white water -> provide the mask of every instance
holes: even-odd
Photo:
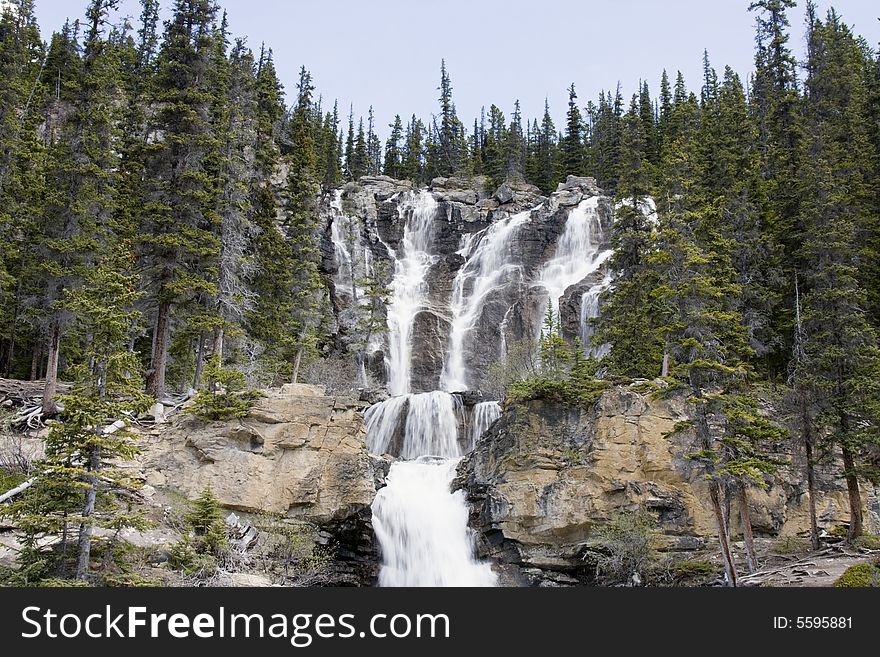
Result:
[[[596,346],[592,345],[592,339],[595,332],[591,321],[599,316],[599,304],[602,294],[609,289],[612,279],[610,272],[601,283],[596,285],[583,295],[581,302],[580,323],[580,336],[587,354],[601,360],[610,352],[610,345],[602,345]]]
[[[600,268],[612,254],[612,250],[601,250],[604,239],[600,217],[597,210],[600,197],[591,197],[581,202],[569,215],[565,229],[558,242],[555,256],[545,264],[540,273],[537,283],[547,291],[550,306],[553,310],[555,318],[559,318],[560,301],[568,288],[581,282]]]
[[[447,460],[425,457],[414,461],[403,461],[394,464],[387,478],[387,487],[380,490],[373,504],[373,526],[383,554],[383,566],[380,572],[379,585],[387,587],[458,587],[495,586],[496,578],[489,565],[477,562],[473,557],[472,538],[468,529],[468,508],[462,491],[450,493],[458,459]]]
[[[493,401],[479,403],[474,407],[472,412],[470,444],[470,449],[473,449],[480,438],[491,425],[501,417],[502,413],[501,405],[497,402]]]
[[[407,394],[411,388],[412,331],[416,316],[424,309],[427,293],[426,276],[436,257],[430,254],[433,238],[433,221],[437,203],[430,192],[423,191],[417,195],[411,194],[400,204],[400,211],[408,211],[399,253],[394,253],[395,271],[391,286],[391,301],[387,311],[389,348],[386,363],[389,379],[389,392],[395,396]]]
[[[363,291],[357,284],[357,267],[356,256],[362,253],[365,261],[369,251],[363,247],[355,219],[347,216],[343,210],[342,201],[342,190],[336,190],[334,197],[330,203],[331,213],[331,238],[334,248],[337,271],[334,281],[338,293],[353,296],[352,305],[357,305],[359,299],[363,297]]]
[[[448,348],[441,377],[441,387],[448,391],[469,391],[471,383],[466,363],[465,342],[479,319],[488,297],[494,292],[500,290],[522,279],[522,265],[516,262],[512,247],[519,228],[529,220],[532,211],[527,211],[496,222],[476,237],[467,236],[459,253],[466,258],[466,262],[458,272],[453,285],[453,294],[450,306],[452,317]],[[489,345],[480,345],[484,350]]]

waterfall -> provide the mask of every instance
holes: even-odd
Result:
[[[363,252],[365,260],[369,251],[363,247],[355,219],[347,216],[343,210],[342,201],[343,190],[336,190],[333,198],[330,203],[331,215],[330,230],[337,270],[334,280],[338,294],[351,295],[352,306],[356,306],[364,294],[357,284],[357,266],[356,257],[359,252]]]
[[[496,222],[476,237],[466,236],[460,254],[467,259],[454,279],[452,300],[450,306],[452,317],[448,348],[441,377],[441,386],[448,391],[466,391],[473,382],[469,380],[466,359],[465,341],[479,319],[490,294],[522,280],[522,265],[514,261],[513,240],[521,226],[529,221],[531,211],[527,211]]]
[[[387,249],[395,264],[388,309],[388,350],[386,361],[391,398],[371,407],[365,414],[369,452],[379,455],[395,452],[401,460],[393,463],[386,479],[386,487],[380,490],[372,506],[374,530],[384,558],[378,581],[381,586],[494,586],[496,578],[489,565],[476,561],[471,531],[468,526],[469,510],[463,493],[450,490],[462,452],[459,440],[463,411],[459,397],[441,391],[413,394],[411,378],[413,329],[417,315],[427,308],[427,274],[439,258],[432,254],[437,203],[428,191],[409,195],[400,201],[399,213],[406,213],[403,237],[397,250]],[[492,412],[487,409],[481,411],[481,422],[487,422]],[[470,250],[473,244],[465,242],[463,249]]]
[[[371,453],[379,455],[390,453],[395,441],[399,441],[399,458],[407,460],[416,459],[422,456],[431,456],[445,458],[456,458],[462,456],[459,444],[459,418],[461,414],[461,403],[458,398],[444,392],[436,391],[430,393],[412,394],[390,398],[371,407],[365,414],[368,437],[368,447]]]
[[[501,417],[502,413],[501,405],[497,402],[493,401],[478,403],[473,409],[472,414],[470,444],[470,448],[473,449],[479,439],[491,425]]]
[[[430,254],[433,238],[433,222],[437,203],[430,192],[423,191],[418,194],[410,194],[401,202],[400,211],[408,211],[399,253],[394,253],[395,271],[390,287],[391,299],[388,309],[388,353],[386,362],[389,378],[389,392],[395,396],[409,393],[411,384],[412,331],[416,317],[425,306],[427,292],[426,275],[437,258]]]
[[[564,232],[558,242],[555,256],[545,264],[540,273],[537,283],[547,291],[550,305],[556,318],[559,318],[560,301],[570,287],[583,281],[592,274],[599,270],[612,254],[611,250],[601,250],[604,240],[600,216],[597,211],[600,197],[590,197],[579,204],[569,215]]]
[[[612,278],[609,272],[601,283],[594,286],[584,294],[581,300],[580,321],[580,337],[588,355],[601,359],[609,353],[610,345],[593,346],[592,341],[594,330],[591,320],[599,317],[599,302],[602,294],[610,288]]]
[[[379,585],[393,587],[495,586],[497,580],[489,565],[477,562],[473,557],[472,541],[468,527],[468,508],[462,490],[450,494],[450,487],[456,471],[457,459],[448,460],[423,457],[414,461],[398,462],[393,465],[387,479],[387,487],[379,491],[373,505],[373,526],[383,554],[383,566],[380,572]]]

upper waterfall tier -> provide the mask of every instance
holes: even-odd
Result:
[[[323,272],[330,285],[340,352],[361,352],[368,372],[386,384],[393,396],[436,391],[458,392],[479,389],[488,368],[512,343],[539,335],[547,306],[558,308],[563,333],[567,338],[588,337],[589,319],[597,313],[599,296],[608,279],[606,268],[613,208],[590,178],[571,178],[549,197],[543,197],[535,187],[509,183],[495,193],[484,188],[486,179],[438,179],[427,189],[414,189],[411,184],[382,177],[368,177],[344,187],[325,203],[325,243],[323,249]],[[387,303],[372,304],[367,288],[388,290]],[[365,335],[364,326],[374,327]]]

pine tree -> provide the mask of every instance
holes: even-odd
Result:
[[[216,198],[221,247],[216,297],[212,300],[217,319],[214,328],[212,355],[223,365],[225,339],[228,333],[240,333],[243,319],[253,303],[253,293],[247,284],[253,270],[254,262],[249,256],[255,227],[252,221],[251,193],[255,171],[254,157],[257,145],[257,105],[255,64],[252,53],[246,49],[242,40],[237,40],[229,59],[229,72],[227,88],[220,101],[227,108],[222,118],[225,124],[217,126],[216,132],[222,143]]]
[[[146,286],[155,310],[153,326],[153,346],[147,378],[147,392],[160,400],[165,392],[173,312],[200,295],[213,295],[217,293],[215,273],[221,247],[215,232],[216,218],[212,206],[212,184],[205,168],[206,160],[215,146],[210,119],[213,94],[208,73],[215,49],[215,32],[211,29],[217,8],[208,0],[177,0],[165,33],[157,63],[158,71],[154,94],[160,108],[150,129],[165,137],[150,149],[146,161],[147,181],[145,187],[144,220],[139,246]]]
[[[403,151],[401,147],[401,142],[403,138],[403,127],[400,115],[396,115],[394,123],[390,125],[391,132],[386,143],[384,164],[383,169],[384,174],[393,178],[401,178],[403,175]]]
[[[133,259],[125,243],[117,243],[110,254],[86,273],[82,287],[65,293],[65,302],[77,319],[72,329],[87,340],[81,363],[70,369],[75,384],[70,392],[62,397],[63,407],[58,424],[54,425],[47,439],[46,459],[37,466],[39,473],[25,498],[13,507],[13,516],[18,516],[28,549],[21,555],[25,569],[39,569],[39,562],[46,559],[40,555],[39,538],[59,532],[66,538],[68,524],[78,524],[76,579],[87,580],[89,574],[93,527],[100,526],[117,529],[141,525],[139,518],[128,511],[128,500],[138,484],[119,465],[133,457],[137,451],[133,436],[127,429],[125,418],[130,414],[142,412],[149,406],[149,398],[142,394],[138,360],[128,349],[130,327],[136,321],[137,277],[129,271]]]
[[[698,448],[692,456],[703,464],[728,583],[736,586],[736,568],[730,548],[727,527],[728,520],[721,503],[721,487],[725,474],[719,467],[720,435],[715,427],[724,422],[726,406],[738,383],[748,374],[747,361],[750,355],[745,328],[734,301],[741,293],[730,257],[732,243],[718,229],[717,205],[700,189],[694,154],[698,123],[697,100],[691,95],[685,101],[679,93],[679,102],[673,111],[672,124],[675,128],[675,140],[667,144],[665,159],[666,168],[660,206],[660,223],[656,250],[649,256],[662,281],[654,291],[664,323],[658,330],[666,345],[669,374],[686,386],[694,407],[692,425]]]
[[[659,310],[654,293],[660,282],[656,269],[650,263],[656,237],[653,226],[646,213],[652,178],[650,164],[647,160],[647,142],[635,98],[628,112],[623,119],[621,145],[621,166],[612,243],[615,249],[611,264],[616,277],[612,290],[605,295],[594,338],[595,344],[612,344],[611,351],[603,362],[614,374],[636,378],[654,378],[661,374],[664,344],[657,325]]]
[[[19,371],[21,345],[33,341],[34,325],[26,320],[32,275],[36,258],[35,243],[41,217],[45,147],[37,135],[37,125],[41,122],[46,88],[42,81],[47,56],[39,35],[32,0],[19,1],[15,12],[8,8],[0,16],[0,75],[4,81],[0,94],[0,371],[9,377]]]
[[[413,115],[407,127],[406,131],[402,167],[402,178],[421,184],[424,180],[424,139],[425,131],[424,124]]]
[[[293,314],[289,319],[291,331],[295,337],[295,350],[291,379],[296,384],[303,358],[314,347],[316,338],[315,332],[319,324],[319,306],[322,287],[319,271],[317,196],[319,190],[315,177],[315,153],[309,123],[309,117],[312,106],[312,93],[314,89],[309,72],[303,67],[300,73],[297,103],[293,111],[292,124],[292,154],[285,193],[285,215],[284,224],[288,245],[292,252],[291,262],[296,263],[296,269],[293,273]],[[365,163],[366,153],[363,147],[363,123],[361,122],[358,139],[359,164]]]
[[[75,95],[75,110],[60,128],[58,139],[50,148],[47,178],[45,214],[41,243],[42,269],[45,287],[44,302],[47,343],[46,383],[43,398],[43,414],[52,416],[57,410],[55,402],[62,338],[72,317],[64,303],[65,292],[78,287],[85,271],[107,243],[114,200],[118,156],[114,148],[115,132],[118,119],[113,101],[120,88],[120,72],[116,54],[102,35],[109,11],[115,9],[117,3],[104,0],[93,0],[87,11],[88,26],[79,83]]]
[[[507,139],[504,113],[494,104],[489,109],[488,128],[484,140],[483,166],[485,175],[489,178],[491,184],[495,189],[504,182],[505,171],[503,146]]]
[[[569,175],[578,176],[584,174],[584,159],[583,126],[580,110],[577,104],[577,94],[573,83],[569,89],[569,101],[566,122],[566,133],[560,144],[560,172],[563,178]]]
[[[519,102],[517,99],[508,129],[505,136],[504,148],[505,158],[505,179],[518,180],[523,179],[524,171],[524,157],[525,153],[521,111]]]
[[[802,158],[801,224],[808,228],[800,254],[802,261],[811,265],[804,275],[803,316],[803,357],[794,376],[798,387],[810,391],[819,408],[818,426],[829,432],[834,444],[840,447],[850,503],[849,541],[859,537],[863,530],[859,476],[864,473],[863,454],[878,441],[878,396],[876,383],[880,367],[877,331],[868,318],[865,290],[861,283],[859,251],[871,222],[870,144],[865,121],[868,100],[863,48],[832,10],[825,23],[816,22],[811,37],[813,41],[807,86],[808,125]]]
[[[438,156],[436,168],[437,175],[446,177],[461,170],[463,151],[463,144],[460,138],[460,122],[457,116],[452,94],[453,89],[445,64],[445,60],[441,60],[441,83],[438,89],[441,93],[440,98],[440,123],[437,129],[437,138]]]

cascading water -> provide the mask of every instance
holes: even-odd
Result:
[[[580,325],[580,337],[588,355],[601,359],[608,354],[610,349],[609,345],[592,346],[592,339],[595,331],[592,323],[593,319],[599,317],[600,306],[599,305],[602,294],[608,290],[612,282],[612,278],[609,273],[600,283],[594,286],[584,294],[581,300]]]
[[[400,206],[408,212],[399,253],[393,253],[395,264],[394,276],[390,286],[391,298],[387,313],[388,321],[388,355],[386,360],[389,382],[389,392],[395,396],[404,395],[410,392],[411,373],[412,330],[417,315],[424,309],[427,294],[426,275],[437,258],[429,253],[434,235],[433,224],[437,203],[430,191],[423,191],[416,195],[410,195]]]
[[[494,586],[497,578],[489,565],[474,560],[471,538],[467,529],[468,509],[462,490],[450,494],[450,484],[455,475],[458,459],[451,460],[423,457],[418,460],[393,464],[387,479],[387,487],[379,491],[373,505],[373,526],[383,554],[383,566],[380,572],[379,585],[393,587]]]
[[[479,403],[474,407],[471,424],[470,449],[473,449],[480,437],[501,417],[502,413],[501,405],[497,402],[493,401]]]
[[[553,309],[555,318],[559,317],[560,301],[568,288],[581,282],[600,269],[612,254],[612,250],[602,250],[604,239],[601,221],[598,211],[599,197],[590,197],[579,204],[569,215],[564,232],[558,242],[555,256],[545,264],[540,273],[537,284],[547,290],[549,301],[549,307]]]
[[[531,211],[527,211],[494,223],[476,238],[466,237],[460,254],[466,258],[466,262],[459,271],[454,282],[451,306],[452,318],[448,349],[441,378],[441,386],[448,391],[462,391],[470,389],[466,360],[465,342],[480,317],[488,297],[493,293],[521,280],[522,276],[522,265],[514,261],[513,240],[520,227],[529,221]]]
[[[401,205],[408,213],[399,252],[389,251],[395,262],[388,316],[388,355],[386,360],[391,398],[370,408],[365,415],[370,452],[381,455],[395,449],[401,459],[392,465],[384,487],[377,495],[372,507],[374,530],[383,555],[383,565],[378,579],[381,586],[495,586],[496,577],[490,566],[475,559],[471,532],[468,526],[468,508],[462,491],[452,492],[451,487],[462,452],[459,436],[462,412],[461,399],[446,392],[411,393],[412,332],[417,315],[425,309],[428,293],[426,277],[437,257],[431,254],[437,203],[428,191],[404,199]],[[485,419],[489,410],[480,413]]]

